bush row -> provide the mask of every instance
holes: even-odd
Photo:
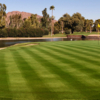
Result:
[[[0,37],[42,37],[43,35],[47,35],[50,33],[48,32],[50,31],[39,28],[33,28],[29,27],[31,28],[23,28],[17,29],[15,28],[11,29],[13,28],[8,28],[1,30],[0,31]]]

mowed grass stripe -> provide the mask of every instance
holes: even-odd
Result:
[[[81,41],[79,45],[76,46],[85,47],[89,47],[86,49],[91,48],[98,51],[99,48],[100,50],[100,45],[98,44],[94,41],[86,41],[85,43],[85,40],[83,44]],[[72,44],[71,44],[71,45],[75,46]],[[74,41],[73,40],[73,42],[74,42]]]
[[[30,65],[27,61],[26,63],[26,60],[20,55],[18,51],[14,49],[14,51],[12,53],[14,59],[18,67],[23,75],[23,77],[27,80],[28,86],[32,89],[32,93],[34,97],[35,100],[52,100],[53,97],[54,99],[55,100],[57,99],[58,100],[56,95],[53,95],[55,94],[48,89],[48,88],[43,82],[41,78]]]
[[[29,55],[31,55],[35,56],[36,60],[42,64],[42,65],[47,67],[54,73],[58,75],[62,78],[62,81],[67,82],[71,85],[76,89],[79,91],[80,91],[81,94],[85,96],[85,98],[89,98],[93,99],[94,98],[98,98],[99,94],[99,92],[98,94],[98,88],[93,88],[95,87],[92,88],[91,86],[86,86],[88,85],[84,84],[77,79],[74,75],[74,72],[72,76],[72,74],[68,72],[64,72],[61,67],[60,69],[55,63],[51,63],[47,58],[44,57],[43,59],[43,56],[39,55],[36,54],[39,53],[35,51],[38,51],[39,49],[40,48],[35,48],[36,49],[34,52],[34,49],[33,50],[29,48],[28,50],[27,48],[27,52],[31,54]],[[53,56],[52,54],[52,57],[57,56],[55,55]],[[41,49],[40,52],[42,52]],[[88,91],[89,95],[87,93]],[[96,91],[95,89],[96,89],[97,89]]]
[[[45,82],[46,85],[48,85],[48,88],[50,88],[50,90],[51,90],[57,93],[56,94],[54,93],[55,95],[58,95],[59,98],[59,100],[62,100],[64,98],[68,99],[69,97],[70,99],[77,98],[77,97],[79,98],[79,97],[82,98],[83,97],[82,94],[80,94],[80,92],[78,92],[76,89],[74,89],[74,87],[72,87],[70,84],[67,83],[67,82],[62,81],[62,78],[58,76],[58,75],[51,71],[51,70],[49,70],[47,66],[42,65],[41,63],[38,62],[37,61],[36,57],[28,52],[27,52],[26,48],[22,48],[24,52],[25,51],[26,52],[25,55],[28,55],[28,58],[32,59],[32,61],[34,61],[34,59],[36,59],[36,62],[34,62],[36,64],[36,62],[38,63],[38,66],[36,66],[36,67],[34,66],[35,69],[36,71],[41,77],[43,81]],[[47,70],[45,74],[45,70],[44,73],[43,73],[43,71],[41,70],[46,69]],[[45,57],[45,55],[42,55],[42,57]],[[32,62],[29,61],[27,61],[30,62],[32,64]],[[47,77],[49,73],[49,77]],[[70,93],[73,93],[73,94],[70,94]],[[31,56],[31,58],[29,56]],[[43,67],[41,68],[41,66]],[[50,77],[50,75],[52,76]],[[40,69],[40,72],[39,69]],[[28,53],[26,54],[26,53]],[[40,55],[40,54],[38,53]],[[44,63],[46,63],[44,62]],[[42,74],[44,74],[42,75]],[[54,77],[54,76],[56,76]],[[28,60],[28,59],[27,60]],[[42,60],[42,59],[41,59]],[[45,76],[44,76],[45,75]],[[52,77],[53,76],[53,77]],[[77,96],[78,95],[78,96]]]
[[[11,99],[12,100],[12,97],[11,92],[9,88],[9,81],[8,74],[6,69],[7,65],[6,67],[5,56],[5,49],[4,51],[0,51],[0,100],[10,100]]]
[[[99,48],[100,50],[100,45],[97,44],[96,41],[62,41],[57,43],[59,45],[72,46],[80,46],[82,48],[86,47],[87,50],[90,49],[96,50],[98,53]],[[51,43],[53,44],[49,44],[51,45],[55,45],[56,43]]]
[[[54,47],[63,48],[61,49],[65,50],[65,52],[69,51],[67,52],[71,51],[69,52],[74,52],[75,56],[76,56],[80,55],[78,56],[82,55],[81,59],[85,59],[84,60],[89,62],[89,61],[97,64],[98,65],[99,64],[100,66],[99,60],[100,56],[99,55],[100,51],[97,56],[96,54],[95,56],[95,52],[93,53],[92,51],[92,53],[88,51],[86,51],[86,52],[81,49],[75,48],[68,46],[63,46],[59,45],[59,46],[54,45]],[[88,58],[89,58],[89,59],[88,60]]]
[[[95,87],[96,85],[98,86],[99,85],[100,86],[100,81],[94,79],[91,79],[91,82],[94,81],[95,84],[94,84]],[[46,53],[46,51],[52,52],[48,50],[44,51]],[[61,58],[64,61],[64,59],[63,58]],[[99,84],[97,85],[97,83],[99,82]],[[53,56],[52,54],[49,55]],[[39,48],[38,48],[39,49]],[[43,52],[43,51],[42,51]],[[53,51],[52,51],[53,52]],[[59,54],[59,53],[58,54]],[[72,63],[73,63],[73,62]],[[74,73],[73,73],[74,74]],[[91,83],[92,84],[92,83]]]
[[[100,65],[99,58],[100,60],[100,57],[96,55],[94,55],[96,54],[92,52],[91,54],[89,51],[87,51],[83,53],[82,49],[78,50],[78,47],[77,49],[75,48],[70,47],[66,46],[68,47],[64,46],[60,46],[60,48],[64,49],[61,51],[65,52],[69,52],[71,56],[71,53],[75,55],[73,56],[75,56],[80,59],[83,59],[81,60],[92,64],[92,66],[95,65],[96,66],[97,65],[98,66]],[[59,48],[59,46],[54,46],[57,47]],[[97,68],[98,71],[98,68],[100,68],[100,67],[99,67]],[[99,53],[97,54],[99,55]],[[94,66],[94,68],[95,68],[95,67]]]
[[[22,55],[25,59],[35,71],[40,76],[43,81],[46,86],[47,84],[47,86],[54,94],[54,95],[58,96],[59,100],[61,100],[63,98],[70,98],[74,97],[75,94],[73,92],[73,95],[71,94],[72,95],[66,94],[66,92],[71,91],[75,90],[73,89],[75,88],[71,88],[71,86],[66,83],[66,84],[62,82],[61,78],[57,75],[54,73],[50,72],[50,71],[46,66],[42,66],[37,60],[36,61],[34,56],[29,54],[26,52],[25,53],[26,49],[25,51],[26,48],[23,49],[19,51],[20,55]],[[43,58],[45,56],[44,54]],[[54,99],[53,97],[52,99]]]
[[[99,49],[95,49],[91,47],[92,48],[88,47],[89,48],[80,46],[74,45],[64,45],[64,47],[67,46],[65,47],[70,47],[78,50],[85,54],[87,54],[90,56],[95,56],[96,54],[97,59],[99,57],[100,59],[100,50],[99,52],[100,48]],[[62,45],[61,44],[61,46],[62,46]],[[91,55],[89,55],[89,54],[90,54]]]
[[[92,73],[93,75],[93,72],[96,76],[94,77],[99,79],[100,75],[99,77],[100,73],[100,69],[99,64],[100,66],[99,61],[97,58],[98,61],[95,61],[89,57],[87,57],[83,54],[76,52],[74,52],[73,48],[70,48],[70,51],[68,47],[66,48],[67,47],[63,48],[65,47],[55,46],[51,47],[53,46],[49,47],[51,46],[46,46],[46,48],[51,49],[54,51],[58,52],[58,54],[61,53],[65,55],[67,56],[65,57],[70,57],[67,59],[71,59],[69,58],[72,57],[74,58],[73,62],[79,64],[79,66],[80,66],[82,67],[81,68],[77,66],[79,69],[86,72],[86,70],[88,74],[90,71],[90,75]],[[81,64],[85,64],[85,66],[82,66],[81,65]],[[62,50],[59,49],[60,47],[61,49]]]
[[[47,58],[51,58],[48,56],[55,56],[52,58],[48,60],[50,61],[51,60],[57,63],[58,65],[57,66],[62,65],[65,67],[63,68],[65,72],[66,71],[66,67],[65,66],[67,66],[67,72],[69,68],[69,71],[72,71],[72,75],[74,70],[74,73],[77,73],[73,75],[76,75],[76,77],[78,73],[79,74],[78,77],[80,77],[80,81],[82,78],[83,82],[85,81],[87,85],[88,82],[90,86],[90,84],[93,86],[100,86],[100,82],[99,78],[100,74],[99,72],[98,76],[99,74],[98,79],[96,79],[93,77],[91,77],[91,74],[93,74],[92,71],[90,75],[88,72],[88,69],[86,72],[86,69],[82,69],[79,67],[83,67],[83,68],[85,67],[81,64],[79,64],[77,63],[72,61],[72,60],[76,60],[76,59],[71,57],[71,59],[70,56],[66,59],[66,55],[65,55],[58,53],[57,55],[57,52],[53,50],[53,51],[49,49],[45,48],[39,48],[37,49],[42,51],[43,52],[39,55],[44,55],[42,53],[48,54],[48,55],[43,57]],[[83,70],[85,70],[85,71],[83,74]],[[38,50],[34,51],[35,52]],[[97,78],[96,75],[95,77]],[[70,60],[68,59],[70,58]],[[51,52],[53,53],[50,53]],[[67,64],[69,65],[66,65]],[[76,68],[77,67],[79,68]]]
[[[34,100],[34,98],[32,94],[31,90],[27,85],[27,83],[25,79],[22,75],[22,74],[17,66],[16,62],[15,62],[13,57],[11,53],[13,51],[7,50],[6,49],[5,57],[5,61],[7,68],[6,67],[7,70],[10,83],[9,85],[11,92],[12,90],[13,99],[16,100]]]
[[[74,40],[72,44],[70,44],[66,42],[67,43],[63,42],[59,43],[58,42],[59,46],[64,47],[67,49],[67,47],[71,47],[75,49],[80,49],[80,52],[89,51],[88,53],[90,53],[92,55],[97,55],[97,57],[100,57],[99,53],[100,55],[100,48],[97,47],[100,45],[95,45],[97,46],[93,47],[88,44],[88,46],[82,45],[75,45],[74,42],[77,42],[75,41]],[[54,43],[50,46],[57,46],[56,43]]]

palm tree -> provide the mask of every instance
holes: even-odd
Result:
[[[54,17],[53,16],[53,11],[55,7],[54,6],[50,6],[50,10],[52,10],[52,14],[51,25],[51,37],[53,33],[53,21],[52,21]]]

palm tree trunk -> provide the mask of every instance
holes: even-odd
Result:
[[[53,33],[53,18],[52,20],[52,35]],[[52,11],[52,19],[53,17],[53,9]]]
[[[51,20],[51,37],[52,35],[52,18]]]
[[[63,33],[63,20],[62,22],[62,35]]]
[[[52,11],[52,18],[53,16],[53,9]]]
[[[91,25],[90,27],[90,34],[91,32]]]

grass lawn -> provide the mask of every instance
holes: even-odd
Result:
[[[57,34],[54,34],[51,36],[51,34],[47,35],[45,35],[42,37],[66,37],[67,36],[64,32],[63,34],[61,33]]]
[[[99,34],[96,32],[91,32],[93,33],[87,32],[88,33],[84,32],[75,32],[72,34],[68,34],[71,35],[85,35],[86,36],[94,34]],[[67,36],[64,32],[63,34],[61,33],[57,34],[51,36],[51,34],[47,35],[42,36],[44,37],[66,37]]]
[[[72,34],[70,35],[85,35],[86,36],[94,34],[98,34],[98,32],[91,32],[93,33],[87,32],[88,33],[84,32],[75,32]]]
[[[7,49],[0,50],[0,100],[100,100],[100,45],[98,45],[98,41],[62,41],[58,42],[43,42],[39,44],[41,45],[32,45],[28,46],[22,45],[18,45],[6,48]]]

